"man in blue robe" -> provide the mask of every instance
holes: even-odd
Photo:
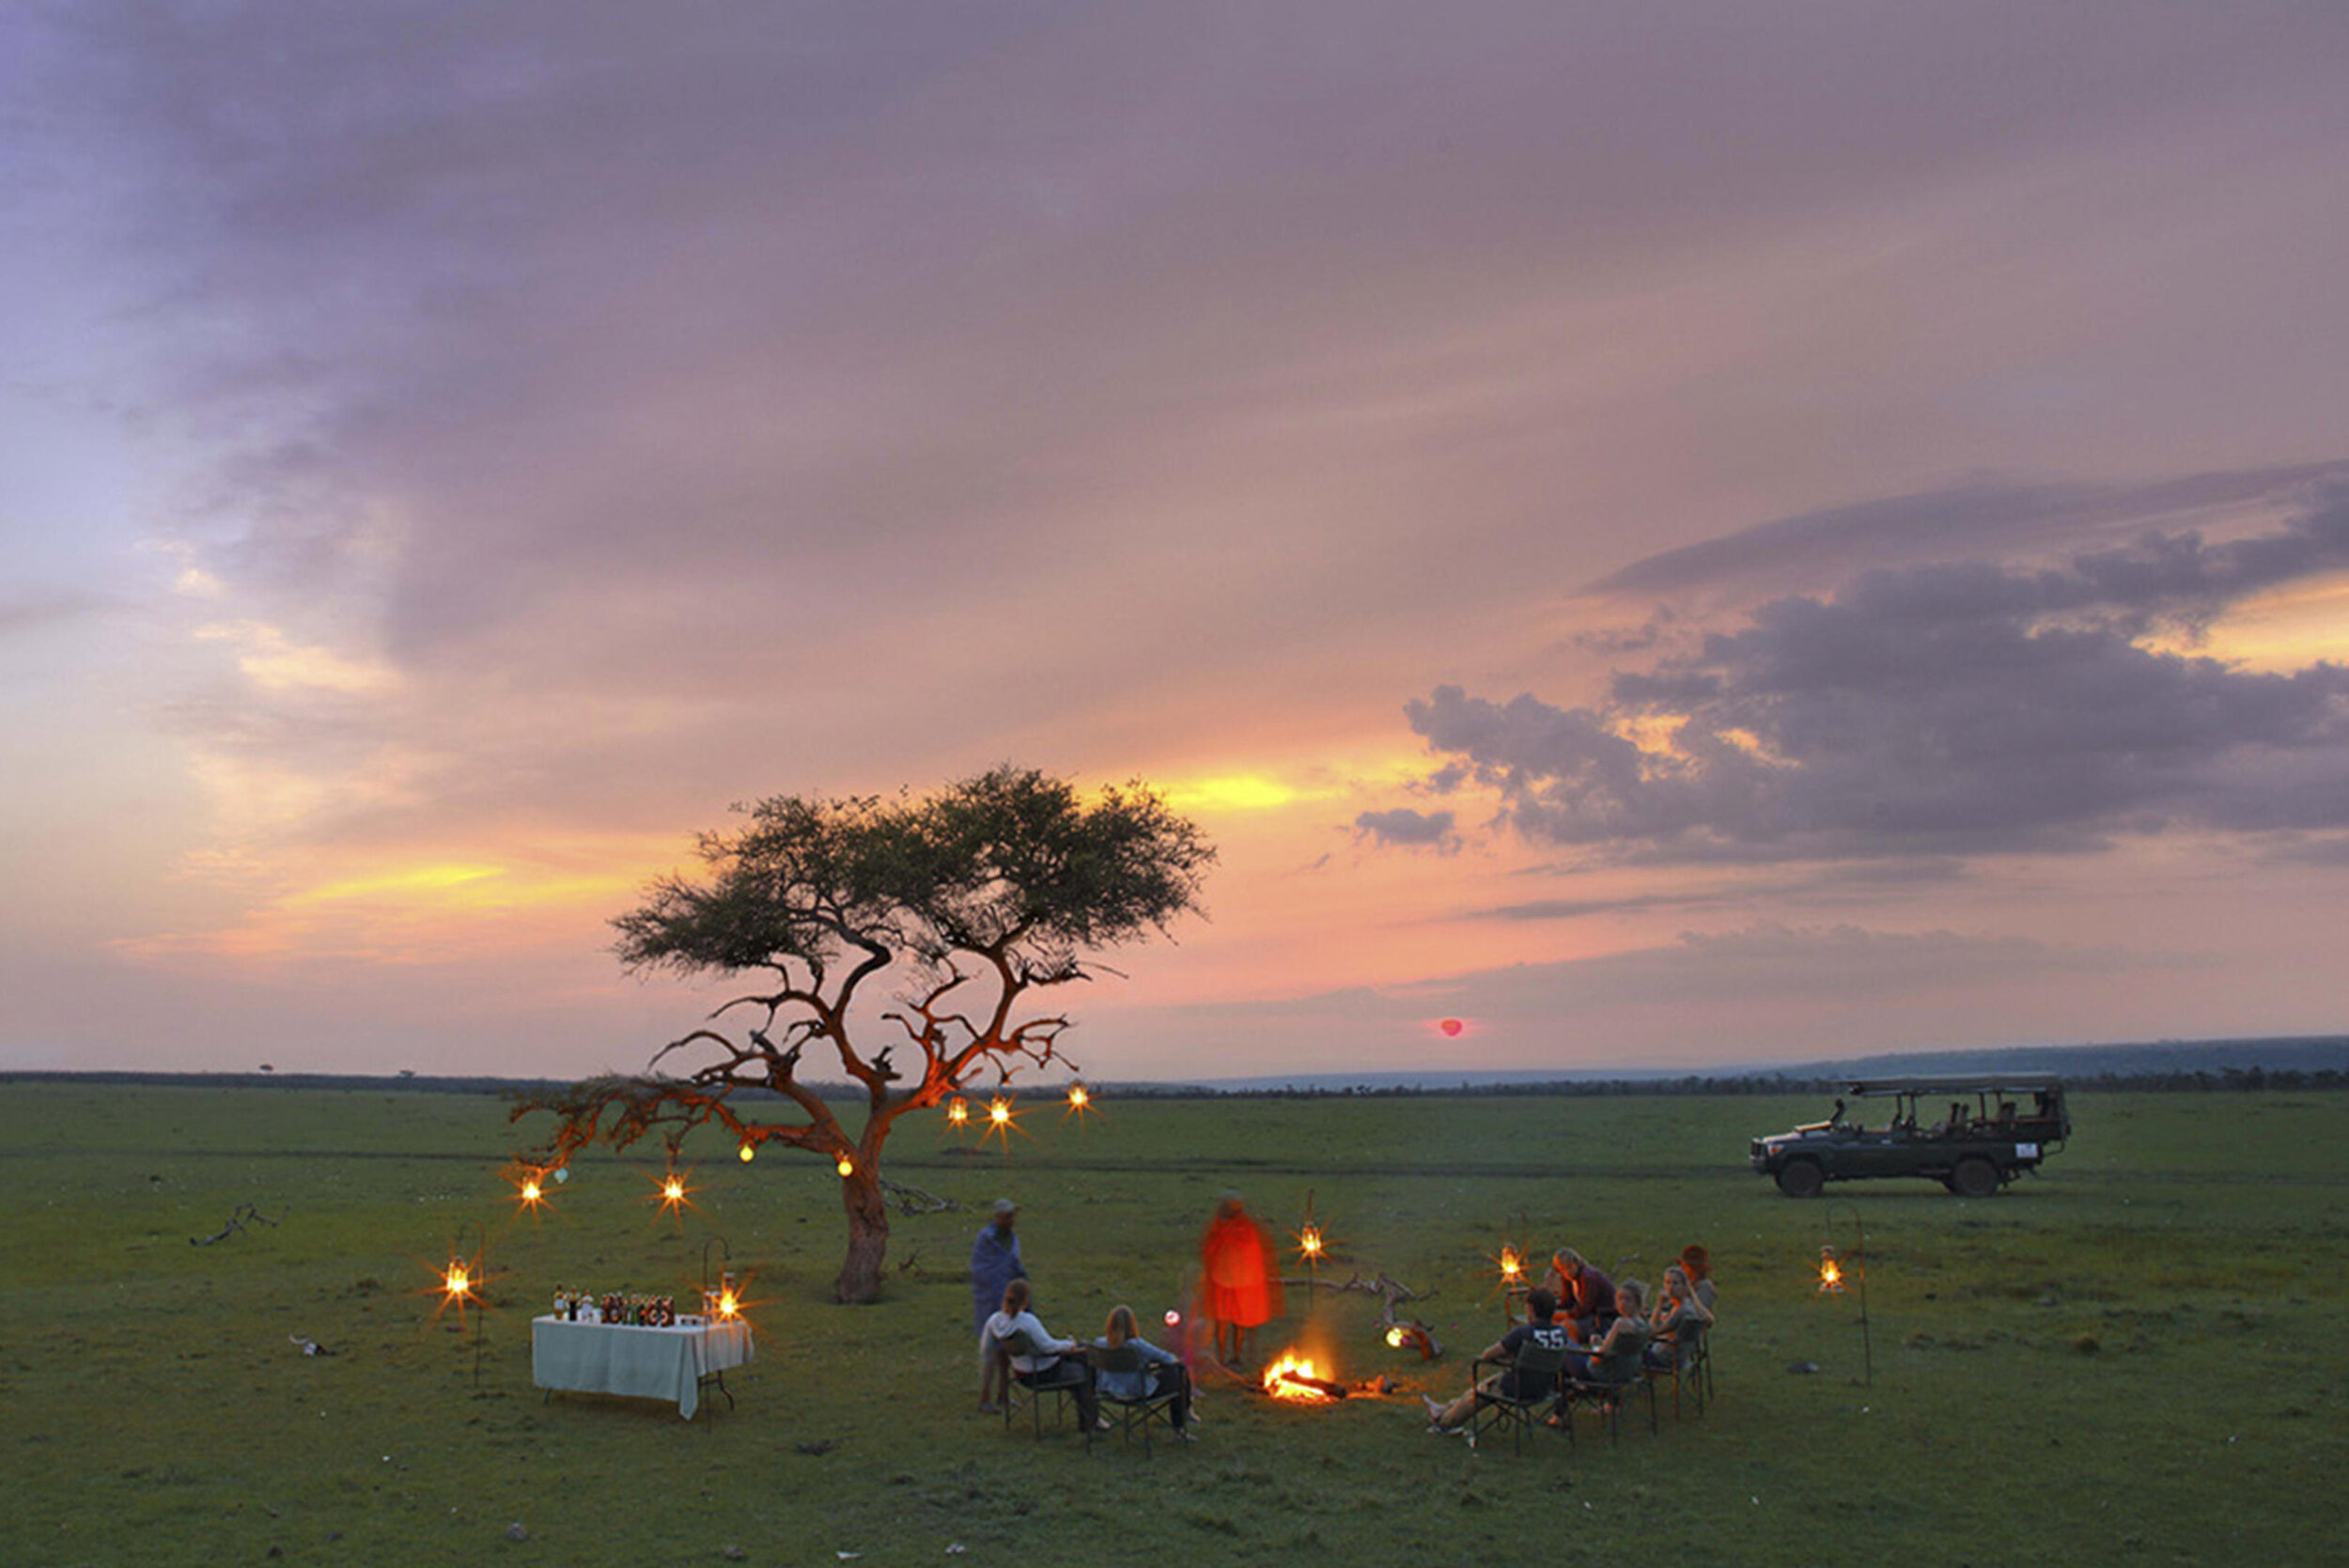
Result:
[[[971,1252],[970,1268],[981,1375],[981,1411],[990,1413],[996,1409],[1003,1374],[1002,1360],[985,1329],[988,1319],[1002,1308],[1005,1289],[1013,1280],[1028,1278],[1014,1228],[1019,1206],[1007,1198],[995,1201],[991,1222],[977,1234]]]

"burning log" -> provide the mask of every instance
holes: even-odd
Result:
[[[1275,1374],[1275,1381],[1282,1387],[1271,1390],[1277,1393],[1285,1389],[1303,1389],[1329,1399],[1341,1400],[1348,1397],[1349,1389],[1344,1385],[1291,1370],[1283,1370]]]
[[[1330,1400],[1346,1398],[1348,1391],[1345,1385],[1321,1377],[1315,1362],[1288,1350],[1264,1370],[1260,1386],[1263,1391],[1275,1398],[1292,1400]]]

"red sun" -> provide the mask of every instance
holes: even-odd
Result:
[[[1441,1032],[1448,1037],[1456,1037],[1462,1032],[1465,1027],[1463,1020],[1456,1018],[1445,1018],[1438,1025]]]

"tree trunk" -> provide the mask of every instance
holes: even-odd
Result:
[[[841,1180],[848,1234],[848,1250],[834,1287],[834,1301],[843,1304],[865,1304],[878,1300],[889,1233],[888,1208],[874,1161],[863,1160],[851,1175]]]

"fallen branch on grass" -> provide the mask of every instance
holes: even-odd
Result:
[[[963,1206],[954,1201],[940,1197],[922,1188],[881,1177],[879,1185],[904,1215],[913,1216],[955,1210]]]
[[[241,1205],[232,1213],[223,1229],[210,1237],[190,1237],[190,1244],[196,1246],[210,1246],[246,1229],[248,1221],[276,1226],[279,1222],[261,1214],[254,1204],[248,1203]]]
[[[1394,1310],[1401,1303],[1424,1299],[1434,1296],[1435,1291],[1417,1291],[1394,1281],[1381,1270],[1374,1280],[1366,1281],[1358,1272],[1343,1282],[1313,1277],[1302,1279],[1283,1279],[1282,1283],[1288,1288],[1320,1288],[1342,1294],[1362,1294],[1379,1296],[1384,1303],[1380,1321],[1391,1326],[1395,1322]]]

